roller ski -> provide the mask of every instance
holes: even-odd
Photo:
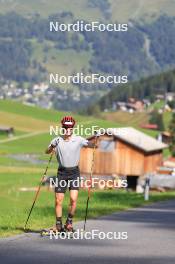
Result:
[[[48,229],[49,230],[45,229],[42,229],[40,233],[41,237],[48,237],[57,239],[58,238],[66,238],[64,237],[69,238],[67,237],[72,238],[73,238],[73,234],[75,231],[76,230],[70,231],[65,231],[64,229],[60,232],[56,231],[58,230]]]
[[[47,229],[45,229],[41,230],[40,234],[43,238],[45,236],[58,235],[63,235],[61,234],[65,233],[65,231],[63,227],[62,226],[60,227],[56,226],[55,228]]]
[[[73,229],[72,223],[71,223],[67,221],[66,220],[66,224],[63,226],[65,227],[56,225],[56,228],[46,229],[41,230],[40,234],[42,236],[40,237],[50,236],[48,237],[52,236],[59,237],[59,236],[64,237],[62,236],[66,237],[64,236],[68,237],[69,235],[71,239],[71,236],[76,230]]]

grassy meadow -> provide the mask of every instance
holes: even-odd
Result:
[[[1,201],[0,206],[1,213],[0,218],[0,236],[3,237],[20,233],[23,233],[23,229],[34,195],[34,191],[20,191],[20,188],[28,187],[29,188],[36,187],[44,168],[29,170],[27,167],[25,170],[17,172],[0,173],[0,197]],[[92,192],[89,207],[89,218],[93,218],[101,215],[105,215],[120,210],[124,210],[142,205],[147,204],[144,200],[142,195],[134,193],[128,193],[124,191],[108,190]],[[47,228],[53,226],[55,222],[54,211],[54,192],[48,191],[43,187],[38,200],[30,218],[28,228],[37,232],[43,228]],[[77,213],[75,217],[75,221],[82,220],[84,219],[86,199],[87,199],[87,192],[82,190],[79,194]],[[170,192],[166,193],[151,193],[150,202],[154,202],[162,200],[166,200],[171,198],[175,198],[175,192]],[[67,214],[67,206],[69,197],[67,191],[63,208],[63,213],[65,217]],[[54,175],[54,171],[53,169],[49,171],[49,175]]]
[[[71,1],[67,0],[61,1],[49,0],[51,1],[33,0],[28,1],[26,0],[7,0],[5,1],[1,1],[1,8],[0,12],[5,13],[14,11],[25,16],[32,14],[39,14],[43,17],[46,17],[54,13],[63,11],[72,12],[77,19],[82,19],[89,21],[98,21],[104,18],[101,10],[97,7],[92,8],[88,3],[88,0],[77,0]],[[136,19],[145,17],[146,13],[150,15],[145,18],[149,19],[163,12],[169,15],[174,15],[173,8],[173,4],[175,7],[175,3],[171,0],[161,1],[163,0],[145,0],[147,1],[139,0],[122,0],[124,1],[116,0],[109,0],[112,18],[113,21],[125,22],[129,19]]]
[[[33,200],[35,190],[38,184],[46,166],[48,159],[48,155],[44,154],[45,149],[53,137],[49,135],[49,125],[58,125],[61,118],[65,113],[52,110],[46,110],[35,107],[28,106],[12,101],[0,100],[0,125],[13,126],[15,130],[15,137],[9,138],[5,135],[0,135],[0,225],[0,236],[8,236],[13,234],[22,233],[22,229]],[[118,210],[122,210],[137,206],[144,204],[143,195],[139,195],[134,193],[127,193],[124,191],[108,190],[103,191],[95,191],[92,195],[90,204],[89,217],[95,217],[113,212]],[[43,187],[42,191],[32,215],[29,225],[30,228],[36,230],[51,226],[55,223],[54,214],[54,193]],[[125,126],[121,118],[111,120],[107,118],[97,119],[86,116],[74,115],[79,124],[84,124],[85,127],[93,125],[97,125],[103,128]],[[78,207],[75,221],[83,219],[84,215],[87,192],[82,190],[79,195]],[[170,192],[161,194],[152,193],[150,202],[175,197],[175,193]],[[51,164],[48,172],[48,176],[56,175],[57,163],[55,157]],[[68,192],[64,204],[64,217],[66,214],[66,206],[68,202]],[[123,117],[127,126],[132,125],[134,121],[130,122]],[[21,191],[21,188],[35,188],[28,191]],[[27,158],[30,153],[31,160]]]

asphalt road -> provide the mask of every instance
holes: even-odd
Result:
[[[175,263],[175,200],[158,203],[148,206],[135,209],[128,211],[117,213],[94,220],[89,220],[87,226],[87,231],[94,229],[104,232],[127,232],[128,239],[108,240],[110,239],[101,240],[97,238],[95,240],[79,239],[51,239],[48,237],[41,238],[38,234],[26,234],[6,239],[0,239],[0,263],[6,264],[9,263],[23,264],[34,263],[41,263],[80,264],[99,264],[115,263],[124,264],[166,264]],[[82,228],[83,224],[82,222],[77,224],[77,228]]]

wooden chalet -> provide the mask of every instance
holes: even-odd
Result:
[[[108,176],[144,176],[145,174],[155,172],[158,166],[161,166],[163,162],[163,149],[167,147],[167,145],[131,127],[126,128],[108,129],[105,134],[98,137],[98,146],[95,153],[94,175]],[[90,173],[92,160],[93,150],[92,148],[82,148],[81,153],[80,166],[80,170],[82,174],[86,175]],[[88,140],[94,141],[94,136]]]

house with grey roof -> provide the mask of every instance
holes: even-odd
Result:
[[[94,175],[103,176],[112,176],[119,175],[117,176],[136,177],[143,177],[147,174],[156,172],[157,168],[162,165],[163,161],[163,150],[169,146],[148,135],[134,128],[130,127],[124,127],[122,128],[112,128],[108,129],[102,134],[98,138],[98,147],[95,154]],[[91,167],[93,148],[83,148],[81,154],[80,167],[81,173],[87,175],[90,173]],[[95,138],[95,135],[88,139],[93,142]]]

